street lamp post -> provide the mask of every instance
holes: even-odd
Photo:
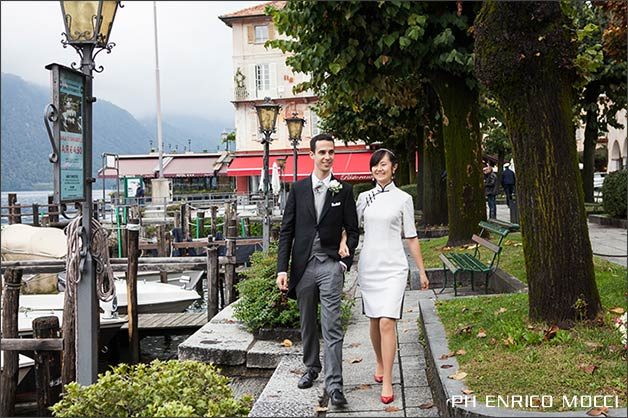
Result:
[[[84,244],[87,249],[84,267],[77,287],[76,308],[76,381],[82,385],[88,385],[94,383],[97,377],[98,355],[98,305],[96,301],[95,267],[90,250],[91,243],[93,208],[92,185],[95,180],[92,176],[92,103],[96,100],[92,95],[92,72],[103,72],[103,66],[96,67],[94,60],[97,54],[105,50],[110,53],[115,44],[108,41],[119,2],[111,0],[101,0],[97,1],[60,1],[65,28],[65,39],[61,41],[64,47],[73,46],[81,58],[80,66],[72,62],[72,68],[78,69],[87,76],[85,90],[86,104],[84,112],[85,118],[84,124],[85,184],[86,199],[82,206],[82,227],[88,242]]]
[[[293,150],[293,183],[296,183],[297,179],[297,170],[298,166],[297,162],[298,158],[297,147],[301,140],[301,136],[303,127],[305,123],[305,119],[297,117],[297,113],[295,111],[291,118],[286,118],[287,128],[288,126],[289,139],[291,143]]]
[[[281,106],[276,104],[272,103],[270,98],[267,96],[262,104],[255,105],[258,118],[260,133],[264,135],[262,142],[264,146],[263,163],[264,182],[263,184],[264,198],[263,221],[263,240],[262,244],[264,252],[268,252],[270,241],[270,219],[269,196],[269,145],[271,141],[271,134],[276,131],[276,119]]]

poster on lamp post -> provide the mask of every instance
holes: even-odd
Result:
[[[85,201],[85,139],[84,135],[85,123],[85,94],[86,76],[81,72],[56,64],[51,64],[45,68],[51,70],[51,76],[53,103],[56,110],[56,119],[54,123],[54,141],[58,157],[55,166],[54,174],[55,178],[55,200],[61,203]]]

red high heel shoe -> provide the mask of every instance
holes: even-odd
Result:
[[[374,381],[377,383],[382,383],[383,381],[383,375],[381,376],[379,376],[375,374],[372,376],[374,377]]]
[[[380,400],[381,398],[381,402],[385,404],[389,404],[393,402],[394,400],[394,394],[390,396],[387,396],[381,395]]]

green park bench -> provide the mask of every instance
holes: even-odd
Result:
[[[472,240],[477,244],[473,253],[441,253],[439,257],[443,264],[444,280],[443,287],[440,292],[444,291],[447,285],[449,270],[453,275],[453,283],[454,295],[457,296],[457,275],[465,272],[469,272],[471,276],[471,287],[474,291],[474,273],[485,274],[485,290],[488,294],[488,281],[490,276],[496,269],[499,263],[499,259],[502,249],[501,245],[505,237],[511,232],[511,228],[491,222],[482,221],[478,224],[481,228],[480,236],[487,232],[498,235],[499,239],[496,244],[474,234]],[[480,260],[480,250],[481,248],[492,253],[491,263],[487,264]]]

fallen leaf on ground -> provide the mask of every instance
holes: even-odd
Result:
[[[291,371],[290,369],[290,373],[296,374],[297,375],[301,375],[303,374],[303,370],[296,369],[292,369]]]
[[[552,325],[550,328],[544,331],[544,340],[547,341],[551,340],[556,334],[559,330],[559,327],[556,325]]]
[[[469,389],[466,389],[462,390],[462,393],[466,395],[468,395],[474,393],[474,391]]]
[[[355,342],[350,344],[349,343],[348,348],[355,348],[360,346],[362,344],[360,343]]]
[[[448,378],[455,380],[460,380],[464,379],[467,375],[467,373],[466,372],[458,371],[458,372],[452,375],[448,376]]]
[[[389,413],[392,412],[396,412],[400,410],[398,407],[394,406],[389,406],[385,408],[384,411]]]
[[[467,308],[466,306],[462,308],[461,311],[463,313],[467,311],[468,311],[468,306]]]
[[[447,356],[449,357],[453,357],[455,356],[455,352],[451,351],[449,352],[448,352]]]
[[[482,328],[480,328],[478,333],[477,334],[477,338],[485,338],[487,336],[486,331]]]
[[[369,384],[362,384],[357,387],[357,390],[367,390],[371,388],[371,385]]]
[[[445,369],[453,367],[453,365],[449,364],[444,364],[440,366],[441,368]]]
[[[529,324],[528,326],[527,324],[527,329],[532,330],[536,329],[535,328],[534,326]]]
[[[610,311],[610,312],[621,315],[625,313],[625,309],[620,307],[615,307],[608,310]]]
[[[508,338],[503,340],[504,345],[509,346],[515,345],[515,342],[512,336],[508,336]]]
[[[408,329],[403,329],[402,333],[407,333],[408,331]]]
[[[448,354],[444,354],[440,356],[439,359],[441,360],[445,360],[449,358],[449,355]]]
[[[580,363],[577,367],[586,373],[591,374],[593,374],[598,368],[598,366],[591,364]]]
[[[350,360],[350,363],[353,364],[362,362],[363,358],[354,358]]]
[[[522,246],[522,243],[514,243],[513,246],[515,247]]]
[[[456,330],[455,333],[457,335],[465,333],[470,333],[473,326],[471,325],[466,325]]]
[[[508,310],[507,309],[503,307],[499,307],[501,308],[495,312],[495,315],[499,315],[504,313]]]
[[[603,346],[602,344],[593,342],[584,342],[584,344],[590,351],[594,351],[602,348]]]
[[[282,343],[283,346],[287,348],[289,348],[293,346],[293,345],[292,341],[288,339],[284,339]]]
[[[420,405],[419,406],[420,409],[429,409],[433,407],[434,406],[433,402],[427,402]]]
[[[607,407],[595,407],[587,411],[587,415],[592,416],[598,416],[602,415],[606,416],[607,413],[609,408]]]
[[[326,407],[318,406],[315,408],[315,412],[325,412],[329,409]]]
[[[460,349],[455,352],[456,355],[461,355],[459,356],[465,355],[467,354],[466,350],[462,349]]]
[[[413,312],[413,309],[412,308],[409,309],[405,312],[410,312],[408,313]]]
[[[495,338],[491,338],[490,340],[490,344],[494,345],[498,343],[498,342]]]

